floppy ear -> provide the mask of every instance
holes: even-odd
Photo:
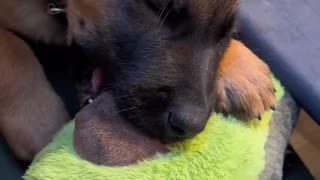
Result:
[[[276,98],[275,100],[274,89],[269,68],[264,62],[260,60],[257,56],[241,43],[238,41],[232,40],[230,45],[225,54],[218,69],[216,85],[217,99],[215,109],[216,112],[220,112],[226,114],[230,114],[242,119],[260,118],[264,111],[275,108]]]

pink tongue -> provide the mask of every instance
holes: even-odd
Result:
[[[92,86],[93,90],[94,96],[98,95],[101,92],[99,92],[102,87],[104,79],[103,76],[102,70],[99,68],[98,68],[94,70],[93,73],[91,81]]]

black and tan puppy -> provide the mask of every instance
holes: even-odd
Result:
[[[165,139],[180,139],[191,137],[202,131],[210,114],[215,111],[236,115],[243,118],[259,117],[261,113],[274,105],[273,89],[267,67],[260,61],[252,64],[252,69],[262,69],[258,76],[256,71],[243,71],[240,64],[233,63],[233,58],[221,59],[226,49],[230,44],[233,24],[237,10],[238,0],[135,0],[98,0],[94,1],[82,0],[49,1],[45,0],[20,1],[16,0],[5,0],[0,2],[0,25],[3,29],[3,37],[11,37],[17,41],[8,40],[4,38],[1,42],[0,67],[4,69],[0,86],[3,93],[0,102],[3,106],[0,112],[1,132],[19,157],[29,161],[52,137],[68,118],[60,99],[54,92],[47,81],[41,67],[31,49],[20,37],[50,43],[69,45],[76,45],[80,49],[78,53],[84,53],[89,65],[102,70],[93,76],[93,94],[97,95],[107,89],[112,91],[122,115],[126,120],[153,136]],[[48,3],[57,2],[65,8],[68,24],[64,25],[47,13]],[[24,118],[16,118],[9,113],[13,111],[15,115]],[[29,98],[18,98],[22,93]],[[69,44],[63,44],[68,41],[64,37],[68,37]],[[12,80],[7,77],[18,77]],[[31,109],[38,104],[38,108]],[[14,52],[9,55],[5,52]]]
[[[238,6],[237,0],[144,0],[137,1],[127,0],[120,1],[114,0],[98,0],[94,2],[83,0],[68,0],[67,5],[67,14],[69,25],[69,40],[79,45],[86,56],[93,60],[94,65],[102,71],[93,87],[96,94],[106,89],[113,91],[116,98],[116,103],[126,119],[153,136],[168,139],[176,139],[192,137],[203,130],[211,113],[215,110],[243,118],[259,118],[264,110],[274,106],[273,88],[271,83],[267,84],[251,79],[250,72],[240,70],[246,64],[238,64],[231,62],[223,62],[222,57],[225,51],[230,44],[233,26]],[[267,67],[262,67],[263,74],[260,78],[270,79]],[[242,91],[242,85],[249,85],[246,91]],[[230,78],[230,74],[233,74],[236,78]],[[218,73],[220,66],[222,71]],[[253,69],[252,74],[256,74]],[[235,86],[230,88],[230,84]],[[248,79],[239,77],[248,77]]]
[[[86,160],[99,165],[116,166],[128,166],[152,157],[158,153],[163,153],[167,152],[172,144],[168,144],[168,142],[164,142],[160,139],[151,137],[127,121],[122,115],[120,110],[116,105],[115,98],[110,90],[99,95],[96,99],[81,110],[75,117],[74,146],[80,157]],[[242,67],[233,69],[222,67],[218,69],[218,82],[222,89],[228,89],[231,91],[235,91],[252,92],[252,99],[257,97],[258,93],[250,90],[252,87],[251,81],[259,80],[263,84],[272,87],[270,79],[262,77],[267,76],[268,70],[267,66],[262,63],[261,60],[242,44],[236,41],[232,41],[223,58],[224,66],[231,62],[238,66],[232,67]],[[234,89],[236,86],[224,82],[229,81],[236,83],[241,82],[237,79],[241,79],[245,86],[235,84],[241,89]],[[218,101],[225,102],[223,91],[217,90],[220,93]],[[255,71],[256,77],[247,76],[246,72]],[[240,103],[242,98],[247,98],[240,95],[234,96]],[[223,104],[219,107],[227,109],[232,108],[227,104]],[[234,76],[229,72],[223,72],[231,70],[240,76]],[[244,101],[242,107],[245,112],[247,107]],[[272,101],[269,97],[265,97],[267,101]],[[255,105],[257,106],[263,105],[262,103]],[[227,75],[220,76],[225,73]],[[239,73],[240,70],[244,72]]]

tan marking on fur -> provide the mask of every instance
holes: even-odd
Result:
[[[63,26],[56,22],[53,16],[49,15],[46,11],[47,9],[48,2],[43,0],[0,0],[0,27],[7,29],[11,31],[17,32],[30,38],[37,41],[43,41],[47,43],[63,44],[65,43],[66,31]]]
[[[275,105],[276,102],[269,69],[267,65],[262,61],[240,42],[233,40],[230,46],[226,52],[219,67],[217,82],[216,89],[217,87],[217,111],[221,112],[222,111],[233,113],[243,118],[254,118],[259,116],[266,110]],[[232,103],[230,98],[234,101]]]
[[[83,20],[86,30],[87,31],[93,31],[94,27],[100,18],[103,17],[105,9],[104,8],[108,6],[109,1],[107,0],[93,0],[95,1],[89,0],[68,0],[67,3],[67,14],[69,25],[69,36],[74,36],[76,37],[81,35],[81,28],[79,24],[79,20]],[[68,37],[69,41],[72,37]]]
[[[49,143],[54,135],[69,119],[69,117],[59,96],[57,96],[48,82],[41,66],[31,50],[25,42],[11,33],[5,30],[0,28],[0,78],[1,76],[0,87],[1,91],[0,96],[0,132],[4,137],[14,152],[20,159],[29,161],[45,146]]]

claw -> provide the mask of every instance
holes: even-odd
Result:
[[[271,108],[270,106],[271,110],[275,111],[275,106],[271,106]]]
[[[262,118],[261,119],[261,115],[258,115],[257,118],[260,122]]]

